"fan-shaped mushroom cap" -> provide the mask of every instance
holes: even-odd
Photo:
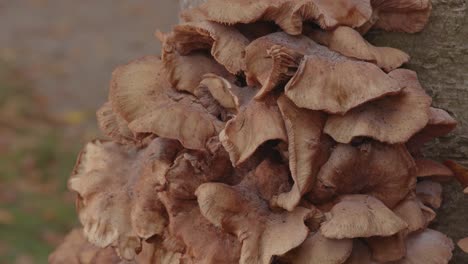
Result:
[[[468,237],[466,238],[464,238],[458,241],[457,245],[466,253],[468,253]]]
[[[281,96],[278,100],[278,104],[285,123],[288,139],[289,166],[294,183],[290,191],[273,198],[272,204],[286,209],[291,212],[299,203],[301,197],[311,189],[318,171],[328,157],[328,143],[323,141],[322,133],[325,117],[323,113],[296,107],[287,97]]]
[[[404,145],[388,145],[373,141],[354,147],[350,145],[338,144],[334,149],[329,159],[321,168],[317,177],[318,181],[312,192],[312,197],[318,200],[325,201],[337,195],[343,194],[364,193],[374,196],[391,208],[403,200],[414,186],[416,179],[414,175],[415,165],[414,161],[406,149]]]
[[[141,263],[156,264],[182,264],[182,255],[180,252],[176,252],[166,249],[161,240],[157,241],[151,241],[151,243],[143,243],[143,247],[142,251],[136,258],[135,264]],[[118,264],[124,264],[123,262],[121,263]],[[133,263],[128,263],[129,264],[134,264]]]
[[[134,143],[136,139],[135,138],[132,132],[128,127],[128,123],[120,116],[113,111],[112,106],[110,102],[106,102],[96,113],[98,124],[101,131],[107,136],[115,141],[123,144],[128,143]]]
[[[411,194],[404,200],[393,209],[394,213],[407,223],[408,225],[407,233],[411,233],[422,230],[427,227],[430,221],[435,218],[435,212],[431,209],[423,205],[415,195]]]
[[[398,81],[403,89],[400,95],[390,96],[371,102],[367,103],[350,111],[344,115],[334,115],[329,118],[323,130],[337,141],[343,143],[350,143],[355,137],[370,137],[382,142],[393,144],[406,142],[412,136],[426,125],[429,119],[429,108],[432,100],[424,91],[418,81],[416,73],[412,71],[404,69],[397,69],[388,74],[389,76]]]
[[[431,107],[430,109],[428,122],[424,128],[408,140],[407,145],[412,151],[416,151],[420,148],[426,143],[438,137],[444,136],[454,130],[457,125],[457,121],[446,112],[445,110]]]
[[[212,225],[201,213],[195,201],[191,200],[182,200],[176,199],[163,192],[159,195],[161,200],[164,204],[168,211],[169,217],[169,224],[168,229],[169,233],[181,242],[184,246],[183,263],[192,263],[215,264],[222,263],[231,264],[235,264],[239,263],[239,259],[241,246],[236,237],[227,233]]]
[[[379,263],[387,263],[392,261],[396,261],[401,259],[405,256],[406,252],[406,246],[405,244],[406,232],[402,231],[392,236],[378,236],[370,237],[365,239],[370,249],[371,253],[372,259]]]
[[[145,239],[162,232],[167,222],[162,204],[158,200],[154,192],[160,184],[171,162],[179,147],[177,142],[160,139],[156,139],[144,150],[139,150],[133,147],[119,145],[111,142],[102,142],[96,141],[87,144],[80,156],[74,171],[68,183],[69,188],[79,194],[76,202],[80,220],[84,227],[84,233],[89,241],[100,247],[115,246],[119,254],[122,258],[130,260],[134,258],[137,253],[141,251],[141,238]],[[154,172],[151,168],[157,168]]]
[[[209,91],[215,100],[223,107],[236,113],[240,110],[241,106],[246,105],[253,97],[255,90],[248,87],[239,87],[233,84],[228,80],[220,76],[213,74],[206,74],[200,83],[199,87],[206,87]]]
[[[204,15],[207,20],[214,21],[226,24],[233,24],[242,23],[246,24],[258,21],[274,21],[287,33],[293,35],[299,35],[302,31],[302,26],[304,21],[314,21],[322,27],[327,29],[335,27],[339,25],[348,25],[352,27],[356,27],[365,23],[370,17],[372,13],[372,9],[369,1],[352,0],[352,1],[339,0],[331,2],[324,0],[303,0],[299,1],[285,0],[270,0],[250,1],[240,0],[230,1],[227,6],[226,1],[218,0],[210,0],[202,4],[196,12]]]
[[[442,164],[432,160],[428,159],[417,159],[415,160],[417,168],[416,176],[423,179],[430,179],[436,181],[444,182],[449,181],[453,178],[454,174],[448,167]]]
[[[399,67],[403,64],[409,61],[409,55],[400,50],[388,47],[378,47],[374,46],[368,42],[361,36],[359,32],[349,27],[342,26],[330,31],[326,31],[314,30],[306,34],[319,43],[326,46],[330,49],[339,53],[345,56],[362,60],[374,63],[385,71],[389,72]]]
[[[103,249],[95,246],[88,242],[83,235],[83,229],[73,229],[65,238],[64,242],[49,256],[49,263],[52,264],[115,264],[120,262],[119,258],[112,248]]]
[[[451,160],[448,160],[443,163],[447,166],[452,170],[458,182],[461,184],[465,194],[468,194],[468,168],[465,167]]]
[[[372,6],[374,8],[374,12],[377,18],[373,23],[373,27],[389,31],[395,31],[411,33],[415,33],[421,31],[427,23],[432,9],[432,5],[430,0],[371,0]]]
[[[179,140],[183,146],[189,149],[194,149],[201,150],[206,148],[207,141],[212,137],[218,134],[223,124],[213,116],[194,98],[190,98],[190,95],[183,95],[187,101],[183,99],[179,101],[175,100],[168,101],[167,103],[159,105],[141,117],[133,121],[129,125],[130,129],[137,133],[152,133],[162,137]]]
[[[327,49],[317,44],[309,38],[302,35],[296,36],[292,36],[282,32],[276,32],[257,39],[247,46],[245,59],[246,65],[246,75],[247,83],[251,86],[261,85],[262,86],[255,98],[262,99],[272,90],[278,85],[286,83],[294,74],[295,70],[299,65],[300,61],[304,55],[309,54],[317,50]]]
[[[321,226],[320,230],[325,237],[335,239],[378,236],[391,236],[407,228],[407,224],[377,199],[371,196],[365,195],[348,195],[341,198],[340,202],[335,205],[328,214],[327,219]]]
[[[425,181],[421,181],[416,184],[416,193],[418,197],[422,202],[424,204],[431,207],[436,209],[440,207],[442,202],[442,187],[440,183],[428,180],[423,180]]]
[[[248,159],[260,145],[269,140],[277,139],[287,141],[287,137],[283,121],[278,107],[274,101],[270,100],[260,102],[253,100],[246,105],[236,117],[228,121],[224,129],[219,136],[224,147],[229,153],[231,161],[234,165],[238,165]]]
[[[168,38],[167,42],[174,43],[177,50],[181,55],[186,55],[196,50],[206,49],[211,51],[211,53],[217,62],[221,64],[231,73],[235,74],[241,71],[244,67],[244,51],[249,42],[243,35],[234,28],[212,22],[204,21],[198,22],[191,22],[178,25],[174,27],[173,32]]]
[[[284,258],[288,263],[301,264],[340,264],[344,263],[351,253],[353,248],[353,241],[350,239],[346,239],[338,240],[326,238],[319,231],[309,235],[307,239],[298,247],[288,252]]]
[[[314,110],[322,110],[330,113],[343,114],[353,108],[372,100],[388,95],[399,93],[402,87],[399,86],[397,81],[391,78],[375,65],[371,63],[349,59],[334,52],[326,51],[310,55],[305,56],[296,73],[288,83],[285,88],[285,93],[297,106]]]
[[[226,77],[230,76],[229,75],[225,68],[208,55],[201,52],[195,52],[185,56],[181,56],[175,49],[172,43],[164,43],[162,55],[162,59],[169,81],[175,89],[193,94],[202,79],[203,75],[210,73]]]
[[[422,232],[416,233],[409,236],[406,241],[407,255],[401,260],[394,263],[396,264],[435,264],[448,263],[452,256],[452,251],[454,247],[452,240],[440,232],[431,229],[427,229]]]
[[[112,78],[109,93],[109,97],[113,110],[129,123],[151,111],[154,107],[161,103],[166,101],[168,97],[167,94],[170,90],[170,85],[167,80],[162,63],[158,57],[154,56],[148,56],[134,60],[127,64],[117,67],[112,74]]]
[[[250,193],[249,189],[242,190],[242,187],[233,187],[220,183],[205,183],[198,188],[196,192],[201,212],[215,226],[220,227],[227,232],[235,234],[242,244],[241,255],[239,263],[244,264],[269,264],[273,256],[279,256],[300,245],[306,238],[309,231],[303,222],[311,215],[312,211],[306,208],[298,207],[292,212],[276,213],[269,211],[267,204],[261,201],[256,194]]]

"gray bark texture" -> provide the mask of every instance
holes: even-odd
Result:
[[[432,0],[433,10],[429,23],[422,33],[415,34],[393,33],[376,31],[368,33],[367,37],[370,42],[379,46],[388,46],[401,49],[411,55],[411,60],[405,67],[417,71],[421,83],[433,98],[433,105],[446,110],[458,120],[459,124],[456,131],[445,137],[438,139],[424,150],[426,155],[438,160],[454,159],[468,166],[468,5],[467,0]],[[463,195],[462,189],[456,182],[444,186],[444,199],[443,206],[437,211],[438,217],[436,221],[431,227],[443,232],[453,239],[455,243],[460,239],[468,236],[468,195]],[[460,249],[456,247],[453,260],[449,263],[464,264],[468,263],[468,254],[462,253]],[[182,9],[195,6],[205,0],[181,0]]]
[[[453,159],[468,165],[468,4],[466,0],[432,0],[433,9],[430,21],[424,31],[418,34],[408,34],[381,32],[371,32],[367,37],[373,44],[398,48],[410,54],[412,60],[405,67],[415,70],[418,74],[420,80],[426,90],[433,98],[433,105],[446,110],[452,114],[459,122],[457,130],[446,137],[438,139],[425,149],[425,154],[438,160]],[[444,200],[441,208],[437,211],[438,215],[436,222],[431,227],[445,233],[456,242],[461,238],[468,236],[468,195],[463,195],[460,185],[454,182],[445,186],[443,196]],[[451,263],[468,263],[468,254],[464,254],[457,246],[454,252],[454,257]]]

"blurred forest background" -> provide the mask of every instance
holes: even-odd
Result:
[[[74,196],[66,190],[66,182],[82,145],[89,140],[100,136],[95,121],[95,110],[106,100],[108,84],[112,70],[118,65],[148,54],[159,54],[160,45],[153,35],[156,29],[167,31],[177,22],[178,0],[0,0],[0,263],[16,264],[47,263],[47,256],[69,230],[78,223],[73,204]],[[424,86],[433,97],[435,106],[450,110],[461,124],[454,134],[439,141],[429,152],[436,157],[456,159],[468,165],[468,73],[467,69],[468,61],[468,5],[466,0],[433,0],[433,13],[428,27],[421,34],[372,33],[368,37],[372,42],[382,46],[388,45],[404,50],[413,56],[411,62],[406,66],[417,71]],[[432,227],[445,232],[456,241],[467,235],[468,197],[463,195],[458,185],[454,183],[445,188],[443,205],[437,215],[444,221],[437,221]],[[467,255],[456,249],[454,263],[468,263]]]
[[[132,59],[148,54],[159,54],[160,45],[153,35],[157,28],[167,32],[177,20],[178,3],[174,0],[0,0],[0,197],[0,263],[16,264],[47,263],[47,256],[69,230],[78,223],[74,207],[74,195],[67,191],[66,182],[75,162],[76,157],[82,145],[89,140],[100,136],[95,121],[95,110],[106,100],[108,83],[113,68]]]

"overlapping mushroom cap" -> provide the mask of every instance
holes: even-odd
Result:
[[[62,263],[64,258],[80,263],[120,263],[119,257],[130,263],[187,264],[241,263],[246,264],[293,263],[347,264],[408,263],[448,263],[454,245],[449,238],[427,227],[435,218],[442,201],[441,183],[454,176],[467,188],[468,178],[466,169],[450,161],[443,164],[424,158],[421,149],[425,143],[454,129],[457,122],[444,110],[431,107],[431,100],[419,82],[415,72],[400,68],[410,57],[398,49],[372,46],[361,34],[373,27],[387,30],[411,32],[419,31],[426,22],[431,8],[430,1],[402,0],[258,0],[209,1],[182,14],[184,21],[167,34],[157,33],[163,47],[161,57],[146,56],[119,67],[113,72],[108,101],[96,112],[100,128],[112,141],[94,141],[85,146],[69,181],[69,188],[77,193],[77,207],[84,234],[73,232],[51,258],[52,263]],[[87,243],[84,238],[93,244],[108,249],[99,249]],[[74,253],[73,248],[83,250],[83,254]]]

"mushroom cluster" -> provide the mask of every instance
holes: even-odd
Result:
[[[428,142],[453,130],[457,122],[445,111],[431,106],[432,101],[421,85],[414,71],[399,68],[410,59],[405,52],[394,48],[373,46],[362,37],[371,28],[412,33],[423,29],[431,12],[430,0],[209,0],[200,6],[184,11],[181,16],[183,22],[173,28],[172,32],[155,34],[163,45],[161,56],[146,56],[119,67],[113,72],[108,101],[96,112],[100,128],[111,140],[98,140],[88,143],[80,154],[68,184],[69,189],[77,193],[76,207],[83,230],[74,230],[50,257],[50,263],[159,263],[248,264],[291,263],[295,264],[448,263],[454,247],[451,239],[439,232],[428,228],[441,204],[442,183],[463,172],[468,186],[468,172],[454,163],[443,164],[424,158],[421,149]]]

